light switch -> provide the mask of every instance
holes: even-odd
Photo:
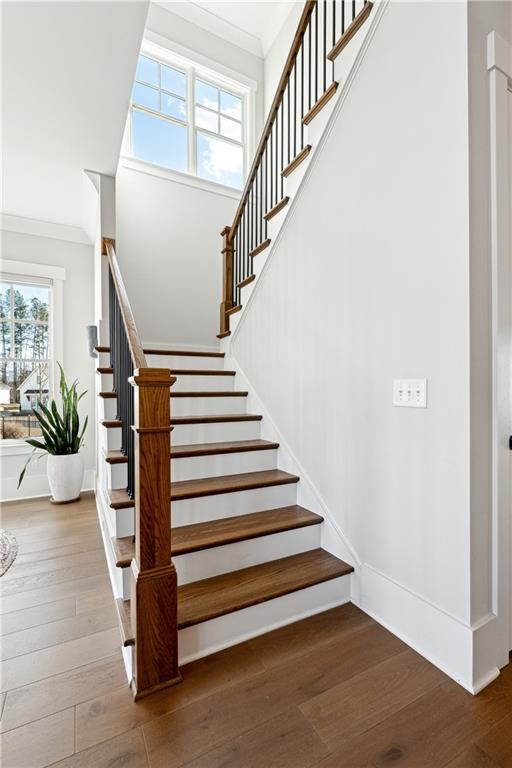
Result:
[[[398,407],[427,408],[427,379],[398,379],[393,381],[393,405]]]

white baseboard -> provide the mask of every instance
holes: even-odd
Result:
[[[20,489],[17,489],[18,481],[18,477],[12,477],[2,478],[0,482],[0,501],[5,502],[41,497],[49,497],[50,491],[46,473],[43,474],[33,475],[27,474]],[[95,486],[95,473],[94,469],[86,469],[84,473],[84,479],[81,492],[94,490]]]
[[[491,662],[486,669],[475,670],[475,659],[476,635],[487,626],[487,622],[476,628],[472,627],[366,564],[362,564],[352,576],[352,602],[383,626],[471,693],[476,694],[495,679],[499,674],[499,669]]]

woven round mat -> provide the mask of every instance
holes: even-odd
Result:
[[[18,545],[14,535],[0,528],[0,576],[4,575],[6,571],[10,568],[16,557],[18,552]]]

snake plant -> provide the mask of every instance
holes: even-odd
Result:
[[[88,421],[87,415],[80,430],[80,418],[78,412],[78,404],[87,391],[82,392],[79,396],[77,391],[78,379],[70,385],[67,384],[63,368],[59,363],[60,381],[59,386],[62,403],[62,409],[60,413],[56,401],[52,400],[48,407],[40,402],[34,410],[34,414],[39,424],[42,434],[40,439],[29,438],[25,441],[35,449],[30,455],[19,477],[18,489],[22,482],[28,465],[34,457],[36,450],[42,450],[51,455],[68,455],[78,453],[83,443],[84,435]]]

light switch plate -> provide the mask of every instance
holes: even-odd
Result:
[[[393,383],[393,405],[398,407],[427,408],[427,379],[396,379]]]

